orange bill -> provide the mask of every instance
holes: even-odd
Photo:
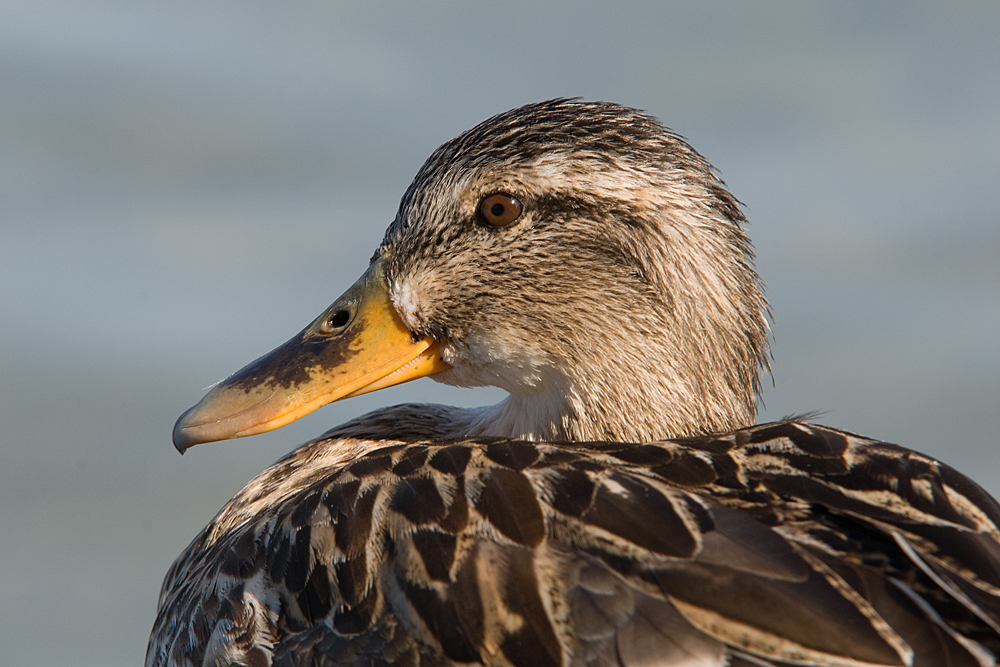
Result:
[[[415,338],[399,318],[391,302],[384,274],[384,259],[380,258],[370,266],[367,272],[317,319],[291,340],[237,372],[216,386],[196,405],[180,416],[173,430],[173,442],[180,452],[196,444],[253,435],[277,429],[333,401],[358,395],[429,375],[449,368],[440,358],[438,343],[430,338]]]

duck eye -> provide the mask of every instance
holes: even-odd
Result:
[[[479,206],[479,217],[485,222],[495,227],[504,227],[509,225],[520,217],[522,210],[522,204],[511,195],[503,193],[497,193],[486,196],[482,199]]]

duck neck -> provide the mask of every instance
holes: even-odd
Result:
[[[500,437],[539,441],[602,441],[645,442],[663,439],[725,432],[753,424],[755,420],[756,394],[753,388],[744,385],[744,392],[732,392],[733,383],[725,382],[707,385],[685,378],[674,369],[647,368],[620,373],[596,373],[587,383],[556,383],[529,394],[512,394],[496,405],[455,413],[450,436],[455,437]],[[628,379],[612,385],[607,382],[608,377]]]

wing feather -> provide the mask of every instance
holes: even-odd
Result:
[[[899,447],[808,424],[781,421],[719,437],[634,445],[601,443],[559,444],[494,441],[350,442],[356,454],[323,468],[324,452],[345,444],[338,440],[312,442],[262,475],[221,512],[175,563],[164,584],[146,665],[448,665],[674,667],[736,667],[798,665],[841,667],[888,665],[975,667],[994,664],[1000,649],[1000,508],[982,489],[944,465]]]

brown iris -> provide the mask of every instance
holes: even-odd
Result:
[[[514,197],[505,193],[497,193],[485,196],[479,204],[479,216],[485,222],[495,227],[504,227],[509,225],[520,217],[522,210],[522,204]]]

